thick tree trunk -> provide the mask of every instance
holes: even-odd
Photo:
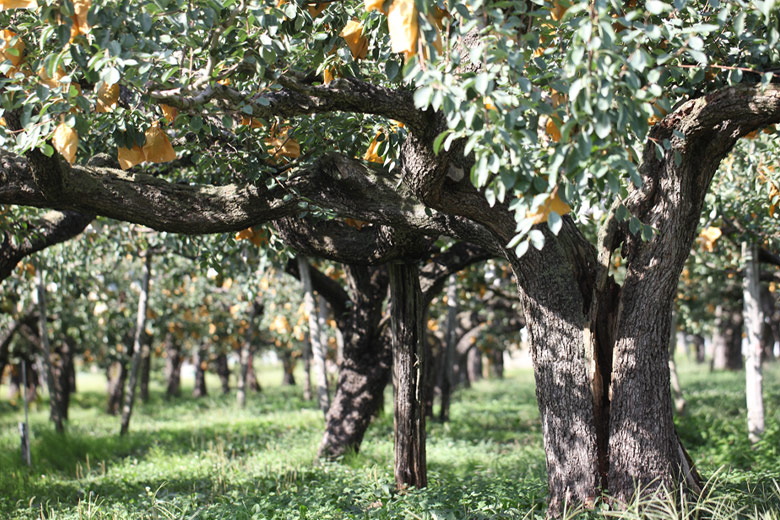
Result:
[[[392,356],[390,336],[381,325],[382,315],[382,306],[387,290],[388,279],[386,270],[382,268],[370,268],[363,266],[344,266],[352,304],[342,316],[337,316],[337,322],[344,338],[343,356],[339,369],[339,377],[333,400],[326,416],[326,429],[318,451],[319,457],[334,458],[351,451],[357,452],[371,420],[382,406],[384,389],[389,381]]]
[[[193,397],[197,398],[204,397],[208,394],[206,384],[205,374],[207,366],[207,360],[206,345],[202,343],[194,348],[193,353],[192,361],[195,368],[195,378],[193,392]]]
[[[290,350],[286,350],[281,354],[281,358],[283,369],[282,386],[293,386],[296,384],[294,376],[295,361]]]
[[[216,369],[217,374],[220,379],[222,393],[225,395],[230,393],[230,372],[227,359],[227,355],[223,352],[218,355],[215,361]]]
[[[741,309],[726,307],[722,304],[717,304],[715,314],[715,332],[713,336],[713,347],[712,370],[741,370],[743,366],[742,353],[741,349],[742,343],[743,317]]]
[[[181,354],[180,346],[171,332],[167,332],[165,341],[166,375],[166,397],[177,397],[181,395],[181,368],[183,360]]]
[[[763,320],[760,302],[759,279],[758,247],[756,243],[750,243],[742,242],[742,253],[744,269],[743,298],[744,304],[744,321],[747,341],[745,362],[746,380],[747,419],[749,439],[753,443],[758,442],[763,434],[764,428],[763,383],[761,360],[762,349],[761,340],[761,331]]]
[[[517,277],[530,341],[546,457],[550,512],[558,513],[566,503],[592,505],[600,494],[600,474],[606,470],[606,466],[599,456],[601,451],[597,442],[597,426],[602,433],[606,428],[605,417],[600,417],[598,426],[594,410],[594,352],[586,350],[584,304],[580,292],[570,289],[578,286],[576,275],[556,239],[548,239],[542,251],[528,250],[521,265],[513,255],[509,257]]]
[[[417,266],[413,264],[395,264],[390,266],[391,321],[393,344],[394,421],[395,482],[398,489],[413,487],[421,488],[427,486],[425,414],[423,399],[424,388],[422,377],[425,372],[424,330],[422,300]]]
[[[319,311],[313,290],[308,260],[304,257],[299,255],[297,259],[300,278],[303,287],[305,308],[308,315],[309,333],[309,342],[311,346],[312,360],[312,368],[314,372],[317,389],[318,407],[326,414],[330,404],[325,358],[325,348],[322,342],[322,333],[320,329]]]
[[[453,362],[457,339],[457,278],[455,274],[449,276],[446,295],[447,300],[446,342],[442,358],[441,367],[441,401],[439,417],[441,422],[445,422],[449,421],[449,416],[450,400],[452,391],[454,374],[453,373]]]
[[[39,332],[41,348],[41,354],[46,374],[46,379],[50,402],[50,419],[54,422],[57,433],[64,433],[64,418],[62,414],[62,390],[57,383],[58,378],[56,377],[54,368],[55,360],[51,358],[53,353],[50,344],[48,335],[47,324],[46,292],[44,274],[43,270],[39,269],[37,280],[38,314],[39,322]]]
[[[145,333],[145,327],[148,303],[152,261],[153,256],[148,250],[145,255],[144,267],[141,284],[132,352],[132,364],[122,413],[120,435],[126,435],[128,431],[134,405],[136,388],[141,366],[144,350],[148,350],[149,346],[143,341]]]

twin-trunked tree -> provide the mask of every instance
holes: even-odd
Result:
[[[326,3],[188,2],[57,2],[25,0],[3,5],[2,126],[0,130],[0,203],[102,215],[179,233],[217,233],[306,214],[322,221],[348,219],[358,235],[353,263],[390,263],[396,291],[409,290],[416,269],[408,267],[438,235],[468,241],[508,260],[514,272],[531,341],[546,454],[551,507],[554,512],[565,502],[591,504],[604,490],[620,501],[643,489],[695,480],[673,427],[667,361],[671,309],[678,278],[695,236],[704,198],[717,167],[741,136],[780,121],[780,90],[771,71],[778,64],[778,14],[771,2],[606,1],[546,3],[540,0],[444,2],[401,0]],[[626,275],[620,286],[609,274],[615,254],[622,254]],[[587,240],[577,226],[590,221],[601,227],[595,244]],[[418,296],[395,309],[413,313]],[[116,157],[128,172],[109,166]],[[90,159],[107,152],[108,162]]]

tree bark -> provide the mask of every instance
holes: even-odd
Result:
[[[207,367],[207,359],[206,344],[202,343],[193,348],[193,357],[192,361],[195,368],[195,378],[193,392],[193,397],[196,398],[204,397],[208,394],[206,384],[205,372]]]
[[[669,367],[671,385],[674,397],[675,412],[680,416],[684,413],[687,404],[682,392],[676,368],[675,357],[677,343],[676,314],[673,310],[671,332],[669,346],[669,359],[668,363]]]
[[[466,359],[466,368],[467,374],[470,384],[480,381],[483,377],[483,373],[482,354],[479,348],[475,345],[469,349]]]
[[[290,350],[286,350],[281,354],[281,358],[283,369],[282,386],[293,386],[296,384],[294,376],[295,361]]]
[[[47,326],[46,289],[43,269],[39,267],[39,271],[37,279],[38,312],[39,324],[39,332],[43,362],[46,374],[46,378],[50,401],[50,419],[54,422],[57,433],[64,433],[64,419],[61,412],[62,408],[62,395],[56,379],[53,365],[55,361],[52,358],[52,351],[49,340]]]
[[[439,418],[441,422],[445,422],[449,421],[449,415],[450,401],[453,384],[453,362],[457,339],[456,331],[457,327],[457,278],[454,274],[449,276],[447,288],[447,311],[446,334],[446,344],[442,358],[441,401]]]
[[[127,362],[123,358],[122,360],[113,362],[106,368],[107,388],[107,407],[106,412],[110,415],[115,415],[119,413],[124,399],[125,389],[125,383],[127,376]]]
[[[306,402],[312,400],[311,377],[311,357],[312,351],[310,341],[310,334],[307,334],[302,346],[302,357],[304,374],[303,385],[303,398]]]
[[[250,352],[248,367],[247,386],[251,391],[256,392],[261,392],[262,388],[261,384],[255,370],[254,361],[254,352]]]
[[[393,344],[394,421],[395,482],[397,488],[401,490],[411,487],[421,488],[427,486],[425,411],[423,399],[424,388],[422,377],[425,372],[424,330],[422,300],[417,266],[413,264],[395,264],[390,266],[391,321]]]
[[[715,312],[715,332],[713,336],[713,347],[712,370],[741,370],[743,366],[742,353],[742,342],[743,316],[740,309],[727,307],[722,304],[717,304]]]
[[[168,332],[165,337],[166,379],[166,397],[179,397],[181,394],[181,367],[183,360],[181,354],[180,346],[171,332]]]
[[[314,295],[308,261],[305,257],[298,255],[298,269],[303,287],[305,308],[308,315],[309,333],[309,342],[311,346],[312,360],[312,368],[314,372],[317,389],[318,406],[325,415],[330,405],[330,401],[325,360],[325,348],[322,342],[322,333],[320,329],[317,301]]]
[[[230,386],[229,382],[230,378],[230,372],[227,359],[227,355],[222,351],[217,357],[215,361],[216,367],[216,372],[220,379],[222,393],[225,395],[230,393]]]
[[[345,271],[351,304],[348,308],[345,304],[342,312],[337,314],[337,323],[344,337],[343,357],[339,369],[339,377],[333,400],[326,416],[326,429],[318,451],[318,457],[336,458],[350,451],[357,452],[371,420],[381,406],[384,389],[389,381],[392,356],[390,336],[386,327],[382,325],[382,308],[388,285],[387,269],[347,265]]]
[[[139,397],[143,403],[147,403],[149,400],[149,387],[151,366],[152,348],[151,350],[152,337],[144,331],[144,337],[140,373],[140,386]]]
[[[764,431],[763,381],[761,361],[762,356],[761,331],[763,320],[760,302],[758,248],[756,242],[750,243],[742,242],[742,253],[744,268],[743,298],[744,304],[744,321],[747,340],[745,365],[746,377],[747,420],[749,440],[754,444],[759,441]]]
[[[148,350],[149,346],[143,340],[145,333],[145,326],[148,303],[151,274],[152,260],[153,256],[151,252],[147,250],[145,254],[144,265],[139,298],[135,332],[134,334],[132,354],[132,364],[122,413],[120,435],[125,436],[128,431],[134,405],[136,388],[142,361],[144,354],[143,349]]]

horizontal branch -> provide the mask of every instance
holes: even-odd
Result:
[[[378,115],[401,121],[412,129],[420,129],[426,125],[427,115],[414,107],[413,92],[406,90],[396,90],[374,85],[352,78],[339,78],[326,85],[311,86],[289,78],[279,78],[283,88],[262,93],[258,95],[249,95],[226,85],[218,84],[209,85],[197,91],[190,91],[185,88],[154,91],[150,93],[151,97],[159,102],[173,106],[183,110],[193,110],[213,101],[220,102],[226,109],[246,113],[248,106],[253,117],[271,118],[276,117],[287,118],[301,115],[332,112],[349,112]]]

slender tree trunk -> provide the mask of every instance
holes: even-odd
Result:
[[[500,349],[496,349],[491,352],[492,366],[492,376],[498,379],[504,379],[504,350]]]
[[[283,370],[282,386],[294,386],[295,384],[294,372],[295,366],[295,361],[290,350],[286,350],[282,353],[281,358]]]
[[[126,435],[128,431],[134,405],[136,388],[142,361],[144,354],[143,350],[149,348],[144,342],[146,316],[147,312],[152,261],[153,255],[147,250],[145,256],[144,267],[139,298],[135,332],[133,342],[133,348],[132,365],[122,413],[120,435]]]
[[[45,368],[47,385],[50,399],[50,419],[54,422],[56,431],[59,433],[64,433],[64,419],[61,413],[61,393],[57,387],[53,365],[52,355],[52,351],[49,340],[47,326],[46,292],[43,268],[39,268],[39,273],[37,279],[38,312],[39,322],[39,331],[43,362]]]
[[[254,352],[251,350],[248,365],[248,369],[247,386],[251,391],[256,392],[262,392],[262,387],[259,380],[256,374],[254,363]]]
[[[226,395],[230,393],[230,386],[229,382],[230,376],[230,372],[227,359],[227,355],[223,352],[218,355],[215,361],[216,367],[216,371],[220,379],[222,393]]]
[[[107,386],[107,413],[111,415],[117,415],[120,411],[122,403],[124,399],[125,389],[125,383],[127,376],[127,365],[125,359],[113,362],[106,368]]]
[[[422,379],[424,372],[425,352],[423,342],[424,332],[422,300],[417,266],[413,264],[395,264],[390,266],[391,322],[393,341],[393,377],[395,393],[394,398],[394,427],[395,477],[396,487],[401,490],[410,487],[422,488],[427,486],[425,412],[423,399],[424,385]]]
[[[676,319],[676,314],[673,310],[672,318],[672,322],[669,346],[669,359],[668,363],[669,367],[671,385],[674,397],[675,410],[678,415],[682,415],[685,411],[686,405],[687,404],[682,392],[676,368],[675,358],[675,354],[677,342]]]
[[[304,305],[308,315],[309,329],[309,339],[312,355],[312,367],[314,371],[317,388],[318,406],[326,414],[330,404],[329,392],[325,361],[325,349],[322,343],[322,335],[319,324],[318,311],[312,285],[308,262],[306,258],[299,255],[297,260],[299,272],[304,292]]]
[[[747,344],[745,365],[746,373],[746,391],[748,434],[751,442],[755,443],[759,441],[764,431],[764,412],[762,391],[763,387],[761,360],[762,347],[761,342],[761,329],[763,321],[760,303],[759,280],[758,247],[756,243],[750,243],[742,242],[742,254],[744,266],[744,321],[747,339]]]
[[[22,392],[26,391],[28,402],[36,401],[38,394],[38,388],[36,382],[38,379],[35,364],[24,354],[18,364],[12,365],[10,373],[9,390],[9,399],[14,400],[18,398],[24,398]],[[27,387],[25,389],[22,379],[22,366],[24,363],[27,376]]]
[[[208,394],[206,384],[205,371],[206,373],[207,364],[206,343],[201,343],[194,348],[193,355],[193,364],[195,368],[195,379],[193,391],[193,397],[197,398],[204,397]]]
[[[152,337],[144,331],[144,345],[142,349],[142,354],[140,374],[140,390],[139,395],[142,402],[146,404],[149,400],[149,386],[151,366],[151,347]]]
[[[178,397],[181,393],[181,371],[182,359],[180,347],[172,332],[168,332],[165,339],[166,375],[166,397]]]
[[[253,302],[248,317],[248,325],[246,333],[241,346],[239,358],[240,363],[238,380],[237,385],[237,403],[240,408],[244,408],[246,404],[246,396],[249,383],[250,372],[253,372],[252,359],[252,340],[254,329],[255,319],[262,309],[257,302]]]
[[[441,385],[441,405],[439,418],[441,422],[445,422],[449,421],[449,415],[450,401],[453,383],[453,361],[457,338],[456,332],[457,326],[457,277],[453,274],[448,278],[447,293],[447,313],[446,336],[446,344],[442,358]]]
[[[391,340],[387,329],[381,326],[383,304],[387,290],[388,278],[386,269],[347,265],[345,271],[351,304],[343,316],[336,317],[344,339],[343,357],[339,367],[339,377],[333,400],[326,416],[326,429],[318,451],[318,457],[334,458],[351,451],[357,452],[371,420],[382,406],[384,391],[390,377],[392,359]]]
[[[310,341],[310,334],[307,334],[302,346],[302,357],[304,373],[303,388],[303,398],[306,402],[312,400],[311,377],[311,355],[312,351]]]
[[[61,417],[66,421],[69,417],[69,407],[71,395],[75,390],[75,372],[73,358],[73,352],[74,346],[68,338],[64,338],[57,350],[57,355],[59,361],[55,369],[55,383],[60,394],[59,404]]]

